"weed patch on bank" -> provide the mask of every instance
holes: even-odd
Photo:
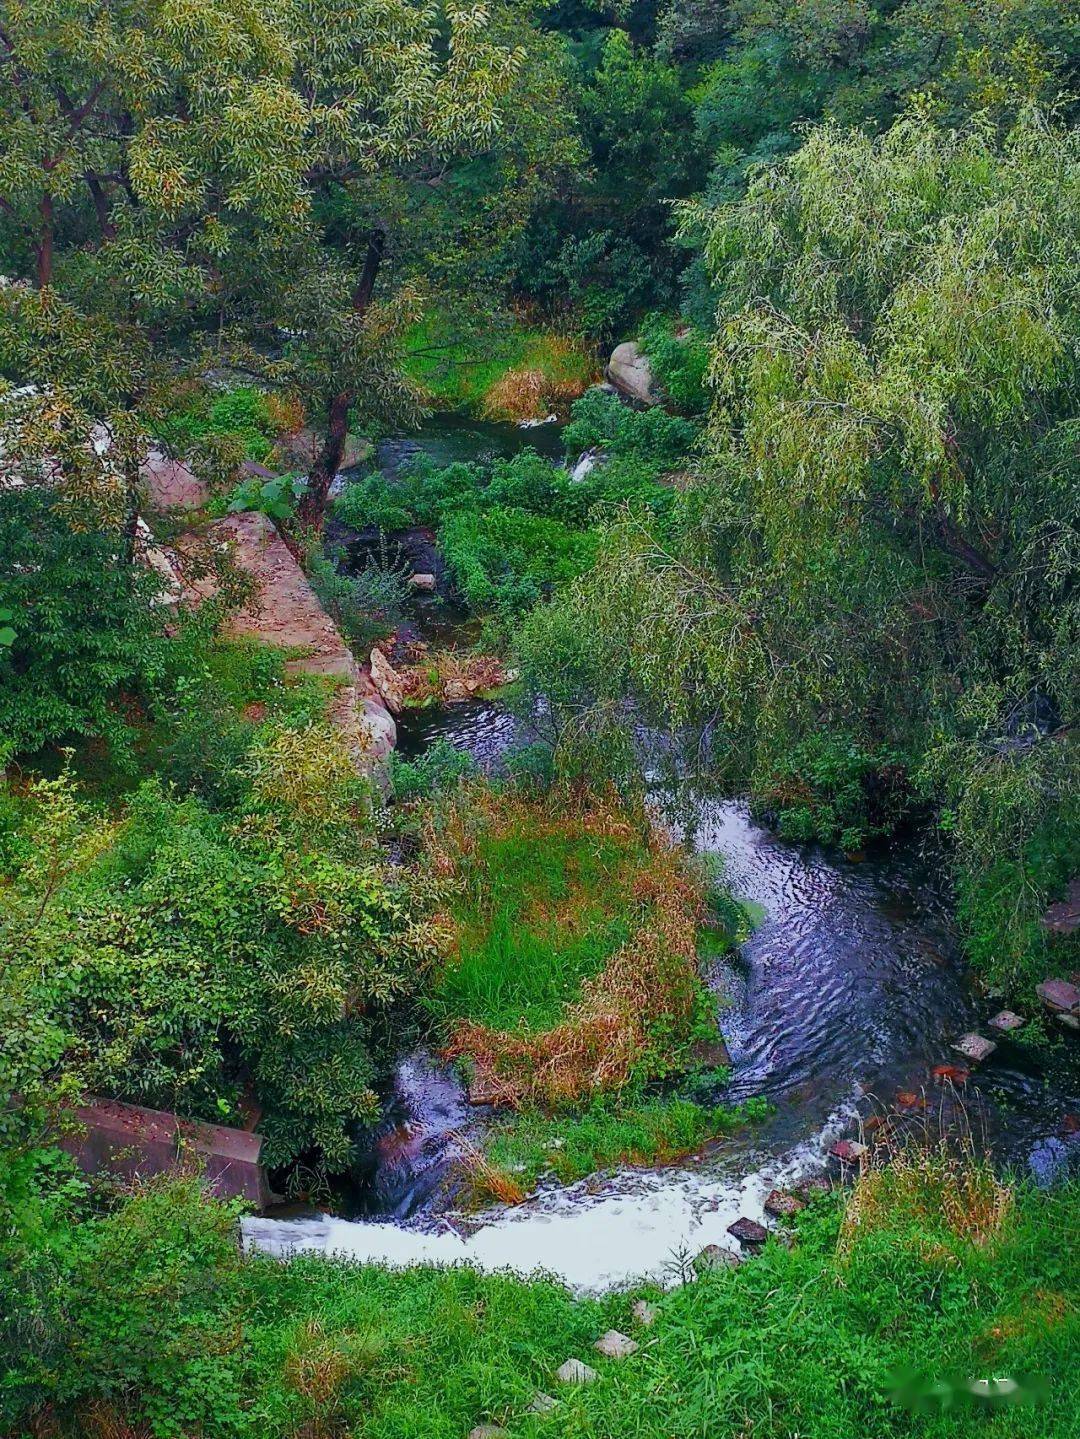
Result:
[[[473,1099],[511,1107],[559,1108],[622,1089],[632,1079],[655,1078],[688,1066],[693,1038],[715,1032],[714,1007],[698,976],[698,934],[709,918],[705,884],[684,855],[643,811],[631,812],[610,798],[561,794],[538,800],[478,789],[454,807],[432,839],[438,870],[456,886],[453,951],[428,1003],[444,1028],[446,1053],[467,1064]]]

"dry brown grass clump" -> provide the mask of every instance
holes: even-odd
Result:
[[[957,1263],[956,1244],[988,1245],[996,1239],[1014,1209],[1014,1191],[998,1179],[988,1162],[977,1157],[968,1142],[955,1142],[944,1136],[935,1145],[913,1141],[898,1147],[878,1146],[863,1166],[845,1211],[839,1242],[841,1256],[849,1254],[859,1238],[875,1229],[895,1229],[898,1214],[907,1218],[924,1257],[949,1263]]]
[[[416,706],[428,703],[455,703],[498,688],[507,683],[508,676],[504,664],[496,656],[449,650],[427,652],[422,646],[415,646],[408,663],[397,667],[405,703]]]
[[[489,388],[484,397],[482,408],[485,418],[518,422],[545,418],[550,414],[565,415],[573,401],[582,395],[592,377],[593,366],[583,358],[581,347],[570,339],[548,335],[544,341],[546,369],[536,365],[525,365],[508,370]]]
[[[455,1025],[446,1051],[449,1057],[467,1057],[474,1067],[470,1093],[473,1100],[516,1108],[534,1104],[550,1108],[583,1099],[593,1092],[619,1090],[648,1049],[650,1024],[664,1017],[674,1042],[689,1035],[700,988],[696,936],[707,915],[703,887],[665,830],[651,819],[646,824],[646,845],[630,887],[638,924],[630,939],[613,953],[601,971],[583,983],[579,1000],[567,1007],[564,1022],[541,1032],[499,1029],[464,1019]],[[520,823],[522,806],[529,807],[532,830],[538,842],[548,833],[565,833],[567,826],[641,845],[641,827],[610,797],[559,794],[558,802],[482,798],[483,790],[474,800],[487,825]],[[437,845],[438,867],[448,876],[460,877],[476,836],[464,806],[458,806]]]

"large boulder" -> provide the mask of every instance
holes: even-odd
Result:
[[[607,378],[620,393],[641,404],[649,406],[658,404],[661,398],[657,389],[648,358],[635,341],[627,341],[616,346],[612,353],[607,366]]]
[[[159,511],[200,509],[207,502],[209,495],[207,487],[186,464],[165,454],[160,448],[152,447],[140,466],[140,478],[146,503],[151,510]]]
[[[372,649],[370,657],[370,672],[372,681],[389,710],[395,715],[399,715],[404,707],[402,680],[383,651],[376,646]]]
[[[290,435],[281,437],[277,443],[286,465],[305,472],[312,468],[322,448],[322,437],[306,426]],[[339,469],[344,470],[357,465],[370,456],[372,449],[370,439],[350,432],[346,439]]]

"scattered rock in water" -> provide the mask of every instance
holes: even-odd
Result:
[[[702,1248],[693,1260],[693,1269],[699,1274],[705,1273],[717,1270],[735,1267],[740,1263],[739,1256],[733,1251],[725,1247],[715,1244],[710,1244]]]
[[[995,1050],[998,1046],[994,1042],[976,1033],[968,1033],[956,1040],[951,1047],[970,1061],[974,1063],[980,1063],[987,1059]]]
[[[970,1076],[968,1070],[959,1066],[948,1064],[943,1064],[934,1067],[931,1072],[934,1079],[940,1083],[948,1083],[954,1085],[965,1085]]]
[[[424,593],[433,593],[436,589],[436,576],[432,573],[411,573],[408,578],[408,583],[413,590]]]
[[[900,1091],[896,1096],[896,1104],[898,1108],[909,1109],[927,1108],[927,1102],[926,1097],[913,1091]]]
[[[829,1154],[844,1164],[851,1164],[859,1162],[868,1151],[868,1146],[857,1141],[842,1139],[833,1144],[829,1150]]]
[[[1065,1177],[1069,1168],[1070,1155],[1068,1145],[1062,1140],[1055,1137],[1047,1137],[1037,1142],[1030,1151],[1028,1157],[1028,1167],[1037,1185],[1041,1188],[1048,1187],[1058,1180]]]
[[[805,1202],[795,1194],[787,1191],[774,1189],[767,1196],[762,1206],[765,1212],[775,1218],[782,1219],[792,1218],[806,1207]]]
[[[1023,1026],[1025,1022],[1023,1017],[1008,1009],[999,1012],[988,1021],[988,1026],[1003,1033],[1007,1033]]]
[[[655,1323],[659,1312],[657,1307],[644,1300],[637,1300],[632,1306],[632,1313],[636,1321],[643,1327],[650,1327]]]
[[[535,1413],[546,1413],[556,1408],[559,1402],[556,1398],[542,1391],[537,1391],[529,1406],[529,1411]]]
[[[1080,987],[1066,980],[1054,978],[1045,981],[1038,986],[1036,991],[1045,1008],[1061,1023],[1068,1028],[1080,1031]]]
[[[607,1331],[594,1343],[593,1348],[599,1353],[605,1357],[616,1360],[626,1358],[638,1351],[639,1345],[635,1340],[617,1330],[612,1329]]]
[[[575,1385],[590,1383],[599,1377],[598,1372],[578,1359],[571,1356],[556,1371],[556,1377],[562,1384]]]
[[[769,1232],[763,1225],[754,1220],[744,1216],[736,1220],[733,1224],[729,1225],[727,1231],[743,1245],[752,1248],[761,1246],[767,1241]]]

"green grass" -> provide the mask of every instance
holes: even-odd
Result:
[[[755,1099],[736,1107],[702,1104],[680,1096],[659,1096],[634,1100],[624,1095],[615,1100],[597,1100],[582,1112],[574,1115],[547,1115],[537,1110],[522,1112],[494,1132],[485,1147],[485,1157],[491,1165],[510,1174],[527,1191],[532,1191],[547,1174],[566,1185],[597,1172],[623,1166],[647,1166],[672,1162],[762,1116],[769,1106]],[[716,1071],[717,1083],[723,1076]]]
[[[538,368],[552,381],[585,388],[594,377],[595,364],[584,350],[550,331],[526,326],[509,317],[503,326],[483,328],[458,325],[447,313],[435,311],[429,314],[407,335],[405,373],[425,390],[432,404],[441,409],[482,414],[484,396],[509,369]]]
[[[0,1338],[9,1361],[0,1414],[15,1433],[31,1433],[30,1408],[51,1404],[62,1433],[138,1433],[162,1439],[198,1434],[201,1439],[462,1439],[475,1424],[497,1423],[514,1439],[986,1439],[1074,1439],[1080,1430],[1075,1387],[1080,1348],[1080,1276],[1074,1246],[1080,1227],[1080,1185],[1047,1194],[1023,1189],[995,1241],[982,1247],[951,1238],[938,1217],[894,1203],[839,1258],[840,1199],[825,1196],[801,1217],[792,1250],[775,1243],[735,1270],[716,1270],[665,1295],[650,1287],[577,1302],[557,1283],[453,1268],[395,1270],[312,1258],[240,1260],[230,1210],[200,1203],[191,1185],[144,1194],[115,1215],[58,1233],[34,1286],[0,1309]],[[913,1411],[892,1398],[901,1373],[937,1380],[1033,1375],[1045,1381],[1044,1402],[980,1412],[969,1398]],[[599,1358],[590,1345],[609,1326],[644,1340],[637,1354],[618,1363]],[[553,1372],[571,1354],[594,1365],[600,1378],[579,1389],[561,1388]],[[130,1421],[132,1429],[79,1428],[78,1415],[94,1402]],[[637,1329],[630,1304],[640,1294],[659,1306],[653,1328]],[[527,1412],[537,1389],[559,1395],[559,1407],[545,1416]]]
[[[580,832],[550,833],[531,824],[527,813],[509,832],[479,837],[466,892],[454,911],[459,935],[456,952],[436,983],[428,1007],[445,1022],[466,1019],[498,1029],[543,1031],[559,1023],[567,1006],[578,998],[583,980],[598,972],[612,953],[632,935],[636,906],[629,889],[634,868],[645,852],[642,846]]]

